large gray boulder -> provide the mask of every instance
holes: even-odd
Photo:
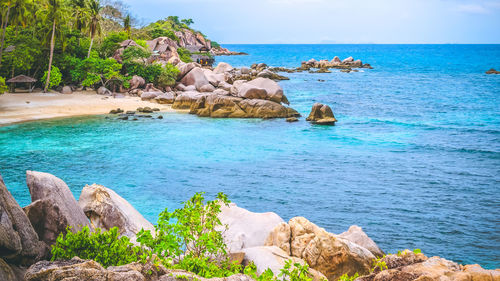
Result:
[[[135,75],[134,75],[129,82],[130,84],[130,88],[131,90],[144,87],[146,84],[146,83],[145,79],[139,76]]]
[[[272,80],[267,78],[262,78],[260,77],[248,82],[247,83],[247,84],[264,89],[265,89],[267,96],[268,97],[264,98],[278,103],[282,102],[283,98],[283,90],[279,84]]]
[[[26,213],[41,240],[50,245],[54,244],[59,234],[66,231],[67,226],[71,226],[74,231],[78,231],[84,226],[90,226],[89,221],[73,196],[68,186],[60,179],[50,174],[46,173],[31,171],[26,171],[27,183],[33,203],[25,208]]]
[[[9,265],[2,259],[0,259],[0,280],[5,281],[16,281],[18,280],[15,273]]]
[[[182,78],[180,82],[185,85],[187,86],[194,85],[199,92],[200,88],[205,85],[210,84],[206,77],[205,76],[204,71],[199,67],[195,67],[190,71]]]
[[[161,92],[153,91],[151,92],[143,92],[141,95],[141,100],[145,101],[149,100],[154,99],[158,96],[164,93]]]
[[[112,190],[101,185],[94,184],[92,185],[86,185],[83,189],[78,202],[81,208],[89,219],[91,224],[95,228],[99,228],[108,230],[114,227],[118,227],[120,231],[120,234],[133,238],[142,229],[154,232],[154,226],[148,221],[127,201]]]
[[[245,99],[238,104],[242,110],[246,112],[248,118],[278,118],[299,117],[300,115],[297,111],[293,109],[272,101],[259,99]]]
[[[264,89],[260,87],[253,85],[249,83],[244,83],[239,87],[237,96],[242,98],[249,99],[266,99],[267,97],[267,91]]]
[[[48,250],[45,244],[39,240],[39,238],[26,215],[7,189],[0,174],[0,257],[8,262],[19,264],[30,264],[45,257]]]
[[[179,73],[179,79],[181,79],[193,69],[200,66],[196,63],[192,62],[188,63],[182,63],[178,68],[180,72]]]
[[[73,92],[72,88],[69,86],[64,86],[61,91],[62,94],[72,94]]]
[[[227,225],[227,230],[223,232],[224,241],[228,247],[230,253],[241,252],[242,249],[251,247],[264,246],[267,238],[272,230],[278,225],[283,222],[283,219],[273,212],[261,213],[255,213],[239,207],[235,203],[230,203],[229,206],[222,205],[221,211],[218,217],[223,225]]]
[[[356,225],[352,225],[347,231],[340,234],[338,236],[345,239],[350,241],[367,249],[374,255],[378,257],[384,256],[384,253],[378,246],[362,229],[362,228]]]
[[[225,77],[224,74],[215,74],[212,70],[208,69],[203,69],[205,76],[209,82],[211,84],[216,87],[220,85],[219,84],[225,81]]]
[[[233,69],[233,67],[227,63],[223,62],[220,62],[215,68],[213,72],[216,74],[224,74],[226,72],[232,71]]]
[[[97,94],[102,95],[111,96],[112,94],[112,92],[103,86],[102,86],[97,89]]]
[[[164,93],[155,97],[154,100],[156,102],[160,104],[173,104],[174,100],[175,100],[175,96],[174,92],[167,92],[165,93]]]
[[[199,98],[206,95],[206,94],[195,91],[187,91],[177,95],[172,106],[173,109],[190,109],[192,104],[196,102]]]
[[[272,270],[275,276],[279,275],[285,264],[288,260],[292,260],[293,264],[296,263],[305,264],[305,260],[295,257],[291,257],[285,252],[281,249],[275,246],[260,246],[258,247],[246,248],[242,250],[245,254],[243,262],[244,265],[248,265],[251,261],[254,263],[257,269],[258,276],[268,269]],[[313,281],[321,281],[326,280],[326,277],[321,273],[313,269],[309,269]],[[293,265],[292,268],[293,271]]]

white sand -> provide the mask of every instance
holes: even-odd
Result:
[[[139,107],[145,107],[158,108],[162,111],[174,111],[170,105],[159,104],[146,101],[141,101],[139,97],[130,97],[116,98],[97,95],[94,91],[90,92],[76,92],[72,94],[48,93],[6,93],[0,96],[0,126],[15,123],[45,119],[66,117],[92,115],[107,114],[110,110],[118,108],[125,110],[135,110]]]

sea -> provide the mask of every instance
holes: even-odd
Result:
[[[302,216],[333,233],[342,233],[352,225],[358,225],[388,254],[404,249],[420,249],[428,256],[436,255],[464,264],[477,263],[486,268],[500,268],[500,75],[485,75],[489,68],[500,69],[500,45],[223,45],[233,51],[247,52],[248,56],[222,56],[215,59],[239,67],[262,62],[270,66],[299,67],[302,61],[353,57],[374,67],[346,74],[333,69],[332,73],[284,73],[290,80],[279,82],[292,106],[302,114],[299,122],[289,123],[282,119],[209,119],[183,113],[160,113],[164,119],[142,119],[136,122],[117,120],[103,115],[32,122],[0,127],[0,171],[10,191],[22,207],[32,202],[25,181],[25,170],[49,172],[64,180],[77,198],[85,185],[96,183],[111,188],[127,200],[149,220],[156,223],[158,213],[167,208],[171,210],[179,207],[196,192],[204,192],[207,199],[213,199],[218,192],[225,192],[234,203],[253,212],[275,212],[286,221],[295,216]],[[304,119],[315,102],[330,105],[338,121],[335,126],[312,125]]]

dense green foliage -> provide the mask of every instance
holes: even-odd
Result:
[[[160,74],[157,78],[156,84],[158,87],[165,88],[174,85],[178,76],[180,72],[174,65],[170,64],[166,64],[164,68],[162,70]]]
[[[191,55],[190,51],[184,48],[178,48],[177,51],[181,60],[182,61],[186,63],[192,62]]]
[[[58,67],[54,66],[52,66],[52,69],[49,81],[49,88],[52,88],[59,85],[61,83],[62,79],[62,75]],[[44,81],[47,79],[48,71],[45,71],[43,78],[42,76],[42,81]]]
[[[77,256],[82,259],[90,259],[99,263],[105,267],[122,265],[141,260],[141,255],[143,259],[148,256],[143,253],[140,247],[134,246],[126,236],[119,237],[120,235],[118,228],[114,227],[108,231],[101,231],[101,229],[97,229],[92,233],[86,225],[81,231],[73,233],[69,227],[65,235],[61,233],[57,239],[56,244],[52,246],[52,260],[67,260]]]
[[[40,88],[68,85],[94,87],[113,84],[127,86],[128,77],[134,74],[141,75],[149,82],[160,83],[159,88],[172,84],[172,77],[176,77],[177,70],[170,66],[162,68],[144,60],[150,55],[146,41],[163,35],[179,42],[177,34],[181,34],[187,30],[198,33],[191,28],[193,20],[171,16],[143,27],[137,27],[137,20],[131,16],[122,0],[5,0],[0,3],[0,76],[7,79],[22,74],[39,80],[34,86]],[[122,68],[107,60],[120,48],[120,44],[127,39],[132,39],[141,47],[130,51],[126,49],[125,56],[140,57],[143,61],[126,58],[118,62]],[[180,50],[182,61],[190,61],[190,53],[186,50]],[[56,64],[58,68],[51,66]]]
[[[0,95],[4,93],[8,90],[8,86],[7,88],[5,78],[1,77],[0,78]]]
[[[222,48],[221,47],[219,43],[214,41],[211,41],[211,46],[216,49]]]

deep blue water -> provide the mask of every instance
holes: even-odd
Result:
[[[306,73],[285,74],[292,80],[280,82],[292,106],[306,116],[314,102],[329,103],[339,121],[335,127],[312,126],[302,118],[300,122],[288,124],[283,120],[244,120],[210,119],[175,113],[164,114],[164,119],[133,122],[107,120],[102,116],[27,123],[0,128],[0,170],[10,190],[22,206],[30,203],[24,172],[28,169],[50,172],[66,181],[77,197],[85,184],[99,183],[112,188],[134,205],[149,220],[156,221],[156,215],[166,207],[175,208],[197,191],[206,191],[210,197],[223,190],[236,204],[254,211],[274,211],[287,220],[295,216],[303,216],[334,233],[344,232],[352,224],[360,225],[385,251],[419,248],[428,255],[438,255],[462,263],[478,263],[487,268],[500,268],[500,75],[484,75],[489,68],[500,68],[500,45],[227,45],[230,49],[247,52],[252,55],[217,58],[239,67],[261,61],[273,66],[299,66],[302,60],[352,56],[372,65],[375,69],[357,73],[310,74]]]

